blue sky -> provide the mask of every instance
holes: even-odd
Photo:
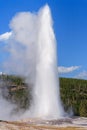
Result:
[[[66,72],[61,74],[61,76],[68,77],[79,77],[84,76],[81,78],[87,78],[87,63],[86,59],[87,51],[87,0],[5,0],[0,0],[0,35],[10,31],[9,24],[12,18],[16,13],[26,11],[36,12],[42,6],[43,6],[47,3],[48,3],[51,9],[52,15],[54,22],[54,29],[57,41],[58,49],[58,65],[65,67],[62,69],[66,69]],[[0,41],[0,65],[5,59],[7,54],[6,53],[5,54],[3,49],[4,43],[2,44],[3,41]],[[74,71],[73,70],[72,68],[76,67],[79,68]],[[2,71],[1,67],[0,70],[1,71]],[[67,71],[70,70],[71,68],[71,71]]]

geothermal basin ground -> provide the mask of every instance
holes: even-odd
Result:
[[[18,121],[11,121],[13,122],[6,121],[2,121],[1,119],[0,124],[0,130],[87,130],[87,118],[81,117],[75,117],[71,118],[66,118],[51,120],[44,120],[37,118],[39,119],[26,119]]]

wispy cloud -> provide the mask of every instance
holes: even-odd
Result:
[[[2,72],[0,72],[0,75],[2,75]]]
[[[75,77],[75,78],[82,79],[87,79],[87,71],[83,71],[81,72],[76,76]]]
[[[69,73],[74,71],[80,68],[80,66],[73,66],[69,67],[59,66],[58,69],[59,74]]]
[[[5,41],[9,39],[11,37],[12,33],[13,32],[7,32],[0,35],[0,41]]]

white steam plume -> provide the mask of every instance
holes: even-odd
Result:
[[[37,55],[36,74],[36,78],[34,91],[33,96],[34,94],[34,104],[31,108],[33,111],[35,117],[48,118],[50,119],[55,118],[59,118],[64,116],[64,112],[61,104],[60,97],[59,87],[57,71],[57,63],[56,46],[56,42],[55,37],[52,26],[53,24],[51,17],[51,13],[49,8],[47,5],[42,9],[41,9],[38,15],[39,17],[39,24],[38,37],[37,42],[38,46]]]
[[[10,28],[12,29],[12,35],[9,42],[8,50],[10,54],[9,61],[5,62],[4,67],[7,68],[7,72],[10,72],[25,76],[26,78],[26,82],[32,85],[33,87],[33,102],[31,106],[31,108],[24,116],[29,116],[47,118],[58,118],[63,117],[65,113],[61,104],[59,88],[57,68],[56,46],[56,42],[54,32],[53,33],[51,14],[48,6],[47,4],[44,8],[40,9],[40,11],[36,14],[28,12],[26,12],[18,13],[12,20],[10,24]]]

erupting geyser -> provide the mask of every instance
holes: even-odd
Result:
[[[59,88],[58,74],[57,61],[56,46],[56,42],[54,32],[52,27],[53,23],[52,22],[51,13],[49,8],[47,4],[45,7],[40,10],[40,15],[41,13],[39,20],[39,29],[38,38],[37,45],[38,43],[37,53],[36,70],[36,76],[34,88],[33,95],[34,103],[32,107],[34,116],[36,117],[47,118],[51,118],[49,119],[55,118],[59,118],[64,116],[64,112],[63,108],[61,104]]]
[[[52,21],[50,9],[48,5],[47,5],[40,9],[41,10],[37,13],[25,12],[18,13],[15,17],[14,16],[10,24],[11,32],[11,36],[9,40],[10,44],[8,44],[8,48],[10,55],[9,59],[6,63],[5,61],[5,65],[7,68],[7,72],[9,71],[26,77],[26,82],[29,83],[29,86],[32,85],[32,102],[29,110],[27,110],[23,115],[18,114],[17,119],[19,119],[19,115],[20,115],[20,118],[27,118],[31,117],[49,119],[54,119],[64,117],[65,113],[63,109],[60,97],[59,83],[58,78],[57,58],[56,49],[56,41],[53,29],[53,21]],[[14,112],[10,111],[9,116],[4,118],[5,119],[6,119],[10,117],[11,121],[12,119],[16,119],[16,114],[15,116]],[[14,104],[13,107],[10,103],[10,105],[8,105],[10,109],[8,110],[14,110]],[[8,112],[7,110],[7,114],[8,116]],[[5,113],[1,114],[4,115],[4,114]],[[14,115],[11,114],[13,113]]]

